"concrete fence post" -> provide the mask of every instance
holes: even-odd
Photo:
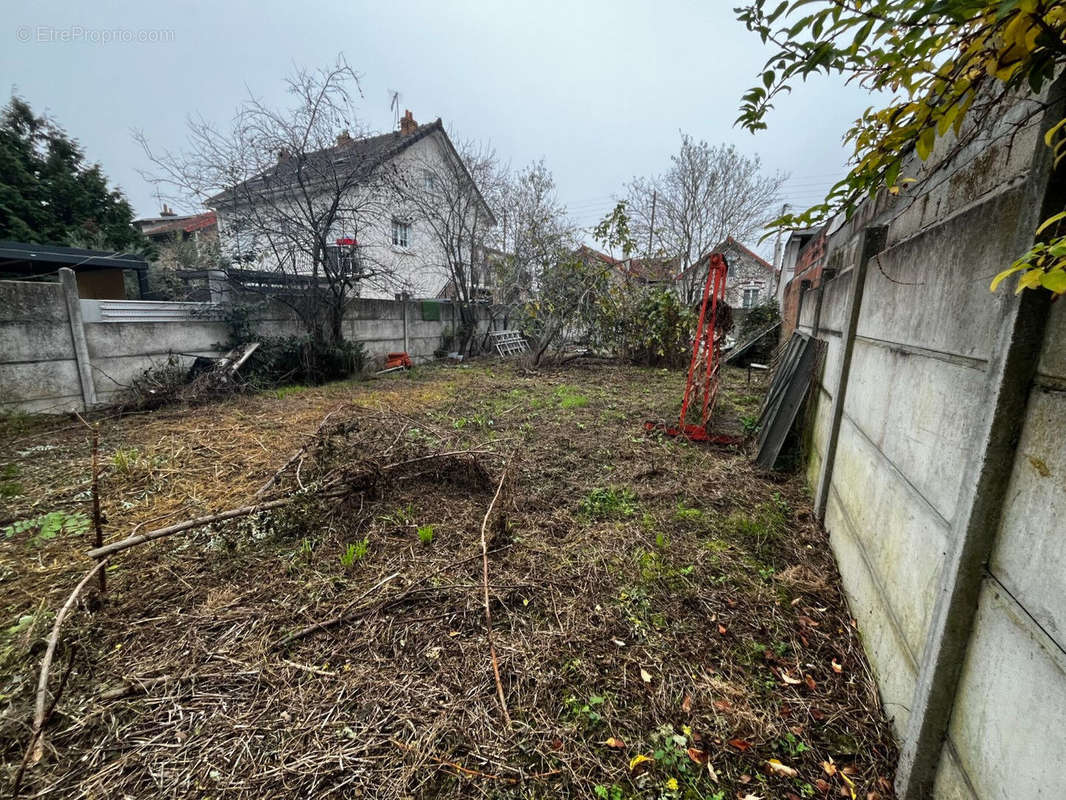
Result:
[[[877,253],[883,249],[887,236],[887,226],[865,228],[859,250],[860,257],[854,268],[841,334],[842,340],[842,351],[838,373],[833,387],[829,429],[825,445],[815,497],[815,514],[819,520],[824,520],[829,490],[831,482],[848,384],[858,322],[860,316],[868,262]]]
[[[61,268],[59,272],[68,314],[69,325],[72,337],[74,353],[78,371],[83,402],[83,410],[87,411],[96,405],[97,400],[93,381],[91,363],[88,350],[80,304],[80,298],[75,274],[70,268]]]

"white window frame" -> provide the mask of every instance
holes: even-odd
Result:
[[[757,305],[760,292],[760,287],[745,287],[742,291],[742,307],[746,309],[752,308]],[[749,303],[749,297],[751,298]]]
[[[411,246],[411,242],[412,226],[410,222],[406,222],[393,216],[392,220],[391,237],[392,246],[404,250],[409,250]]]
[[[432,192],[436,191],[437,187],[437,178],[435,173],[429,169],[423,169],[423,186],[424,190]]]

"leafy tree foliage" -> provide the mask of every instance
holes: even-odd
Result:
[[[32,243],[87,247],[125,252],[143,249],[148,244],[141,234],[131,226],[132,211],[121,191],[109,187],[99,164],[86,164],[82,148],[48,117],[35,115],[28,103],[19,97],[13,97],[0,114],[0,238]]]
[[[753,0],[737,10],[739,19],[778,49],[767,61],[759,83],[743,96],[738,124],[753,131],[766,127],[765,118],[779,96],[792,90],[793,83],[820,73],[842,75],[890,98],[883,106],[869,108],[844,136],[854,149],[851,173],[831,189],[825,201],[804,212],[779,218],[775,224],[784,227],[804,227],[841,211],[850,214],[865,197],[884,187],[893,194],[915,179],[902,173],[912,150],[922,162],[928,159],[938,138],[954,137],[958,148],[989,123],[1006,100],[1030,93],[1040,96],[1066,60],[1066,5],[1060,0],[773,0]],[[1017,291],[1042,286],[1057,294],[1066,293],[1066,215],[1065,211],[1046,220],[1039,231],[1041,241],[997,278],[992,288],[1010,274],[1021,272]],[[1053,149],[1056,167],[1066,154],[1066,123],[1066,119],[1051,128],[1045,142]],[[1044,105],[1035,102],[1030,114],[1043,113]]]

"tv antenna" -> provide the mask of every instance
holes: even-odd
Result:
[[[390,97],[390,109],[394,114],[394,127],[398,127],[400,119],[400,103],[401,95],[400,91],[389,89]]]

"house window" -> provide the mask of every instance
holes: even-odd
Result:
[[[759,289],[757,288],[747,288],[743,290],[743,308],[752,308],[758,303]]]
[[[437,187],[437,182],[435,173],[428,169],[423,169],[423,179],[424,189],[428,191],[435,191]]]
[[[392,243],[394,246],[406,249],[410,247],[411,230],[411,224],[394,218],[392,221]]]

